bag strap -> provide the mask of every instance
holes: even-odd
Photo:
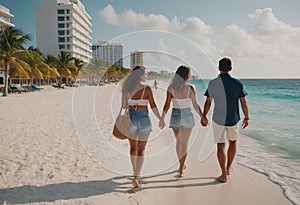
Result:
[[[129,105],[128,104],[128,100],[126,103],[127,105],[125,109],[124,115],[127,115],[128,113],[128,109]],[[121,107],[118,115],[121,115],[122,113],[122,105]],[[131,99],[129,92],[127,92],[129,100],[130,99]]]
[[[131,101],[131,97],[129,93],[129,92],[127,92],[129,100],[130,99]]]

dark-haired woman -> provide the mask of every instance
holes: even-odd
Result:
[[[145,84],[147,78],[147,74],[145,66],[135,66],[133,69],[124,81],[122,87],[122,108],[124,109],[129,108],[129,115],[131,120],[130,131],[131,136],[129,137],[130,149],[130,156],[133,169],[133,184],[134,188],[139,188],[139,178],[142,167],[144,160],[144,154],[146,145],[150,134],[152,130],[148,110],[148,105],[149,103],[153,112],[158,119],[160,119],[160,115],[153,97],[153,94],[151,88]]]
[[[183,170],[186,168],[185,163],[187,155],[188,149],[188,141],[192,131],[192,129],[195,124],[193,114],[191,108],[193,107],[202,120],[203,116],[201,109],[198,104],[196,100],[196,95],[195,90],[193,86],[188,84],[190,77],[190,68],[185,66],[179,66],[168,88],[167,93],[167,97],[165,102],[161,119],[159,125],[161,128],[165,126],[165,122],[164,120],[170,106],[171,101],[173,105],[169,128],[172,128],[176,139],[176,151],[179,162],[179,178],[183,177]]]

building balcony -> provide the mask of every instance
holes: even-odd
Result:
[[[14,27],[15,25],[7,21],[6,21],[2,18],[0,18],[0,26],[1,24],[3,28],[8,27]]]
[[[0,6],[0,16],[4,16],[9,18],[13,18],[14,16],[15,15],[11,14],[9,9],[1,5]]]

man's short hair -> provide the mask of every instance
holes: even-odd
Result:
[[[224,72],[231,70],[231,61],[230,59],[225,57],[226,58],[221,59],[219,62],[219,69],[222,71],[226,71]]]

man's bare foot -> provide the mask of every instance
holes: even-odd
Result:
[[[228,169],[227,170],[227,175],[228,175],[232,174],[230,173],[233,172],[233,167],[232,166]]]
[[[227,176],[224,176],[222,175],[218,177],[217,180],[222,183],[226,183],[227,181]]]
[[[138,181],[138,177],[134,177],[133,181],[132,181],[134,189],[135,188],[139,188],[140,186]]]

